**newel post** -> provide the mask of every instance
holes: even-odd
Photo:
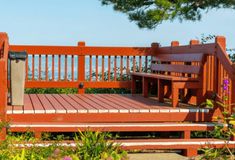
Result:
[[[0,33],[0,123],[5,123],[7,119],[6,118],[7,100],[8,89],[7,86],[7,67],[8,49],[8,38],[6,33]],[[3,140],[5,140],[6,136],[6,128],[3,126],[4,127],[0,128],[0,141]]]
[[[215,41],[215,43],[220,45],[223,50],[226,50],[226,38],[223,36],[216,36]]]
[[[179,41],[172,41],[171,43],[171,47],[178,46],[179,46]]]
[[[84,84],[85,80],[85,55],[80,55],[78,57],[78,83],[79,81],[78,88],[78,94],[83,94],[85,93],[85,89],[83,88],[85,88]],[[78,42],[78,47],[84,47],[85,47],[85,42]],[[81,53],[83,54],[83,49],[81,48]]]

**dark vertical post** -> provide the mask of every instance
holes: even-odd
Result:
[[[78,80],[79,84],[78,89],[78,94],[83,94],[85,93],[84,84],[83,84],[85,81],[85,56],[83,55],[79,55],[78,58]],[[85,42],[78,42],[78,47],[85,47]],[[81,48],[82,53],[83,53],[83,49]]]

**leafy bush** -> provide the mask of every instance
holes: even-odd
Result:
[[[87,131],[83,133],[80,131],[74,139],[76,143],[76,147],[65,147],[58,144],[64,139],[60,137],[55,141],[48,145],[48,141],[39,141],[33,138],[33,134],[28,132],[23,134],[8,134],[7,139],[0,143],[0,160],[45,160],[43,159],[53,160],[101,160],[99,159],[106,160],[127,160],[127,153],[121,149],[119,145],[107,140],[112,138],[111,133],[95,132]],[[43,147],[37,146],[38,143],[47,145]],[[31,147],[26,146],[26,144],[31,144]],[[16,146],[15,144],[20,144],[20,146]]]
[[[120,145],[116,144],[113,143],[115,142],[107,141],[107,139],[112,139],[112,135],[111,134],[106,132],[105,133],[99,132],[95,132],[87,131],[83,133],[79,131],[79,135],[81,139],[81,141],[79,141],[78,136],[76,139],[78,143],[77,144],[78,156],[80,159],[87,160],[96,160],[105,159],[116,160],[127,159],[127,153],[124,151],[120,149]]]

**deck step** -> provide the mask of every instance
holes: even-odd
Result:
[[[57,123],[25,123],[22,122],[20,123],[13,122],[15,123],[10,124],[10,130],[13,132],[22,131],[26,131],[30,130],[40,132],[75,132],[79,130],[83,131],[88,129],[94,131],[98,130],[103,131],[202,131],[211,130],[215,127],[215,123],[178,123],[174,122],[156,123]]]
[[[198,149],[207,147],[214,148],[224,148],[225,146],[231,148],[235,148],[235,141],[226,141],[219,139],[211,139],[205,138],[207,139],[184,139],[183,141],[179,139],[147,139],[127,140],[115,140],[114,143],[119,144],[123,149],[128,150],[150,150],[168,149],[166,150],[172,149],[183,150],[183,154],[188,157],[195,156],[197,155]],[[48,141],[40,141],[36,143],[29,143],[31,142],[23,143],[15,143],[14,145],[17,147],[47,147],[54,144],[54,142]],[[60,142],[56,145],[62,146],[71,147],[76,147],[78,142],[76,143],[73,141],[65,141],[64,142]]]

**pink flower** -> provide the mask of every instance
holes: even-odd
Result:
[[[72,158],[68,156],[67,156],[62,159],[64,160],[72,160]]]
[[[223,86],[223,90],[228,90],[228,86],[224,85],[226,86]]]
[[[228,79],[224,79],[223,82],[224,84],[228,85],[229,84],[229,80]]]

